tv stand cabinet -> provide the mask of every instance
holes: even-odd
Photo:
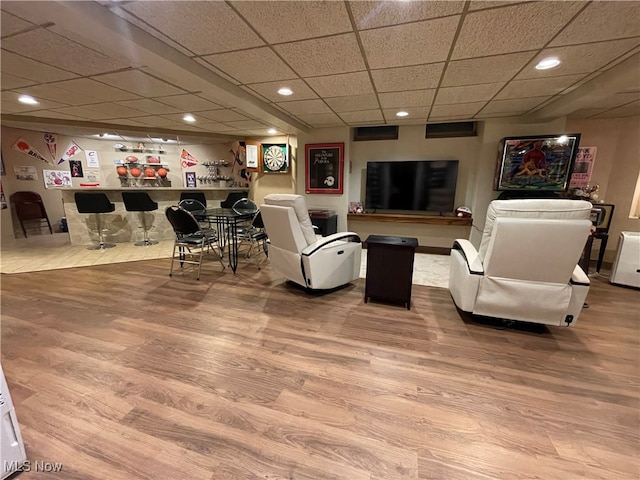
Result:
[[[382,222],[418,224],[435,225],[445,225],[468,226],[472,226],[472,218],[468,217],[446,216],[435,215],[405,214],[371,213],[364,213],[362,214],[348,214],[348,221]]]

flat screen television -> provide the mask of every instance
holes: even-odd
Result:
[[[384,211],[406,211],[437,214],[453,213],[458,169],[458,160],[445,160],[443,161],[399,161],[367,162],[365,206],[367,212]]]

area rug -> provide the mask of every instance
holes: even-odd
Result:
[[[448,288],[449,270],[449,264],[450,256],[445,255],[421,254],[417,253],[414,259],[413,284],[420,285],[443,288]],[[360,275],[361,279],[366,277],[366,250],[363,250]]]

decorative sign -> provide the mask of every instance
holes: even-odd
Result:
[[[82,162],[79,160],[69,160],[69,165],[71,176],[75,178],[81,177],[85,176],[83,174]]]
[[[60,164],[74,156],[81,151],[83,151],[83,149],[78,145],[75,142],[71,141],[61,159],[58,160],[58,164]]]
[[[17,180],[29,181],[33,180],[37,180],[37,171],[35,167],[31,166],[14,166],[13,169]]]
[[[181,164],[182,168],[187,168],[199,164],[199,161],[185,150],[183,149],[181,153]]]
[[[23,138],[18,138],[18,140],[13,144],[11,148],[15,149],[23,153],[46,163],[51,163],[47,159],[34,148],[27,142]]]
[[[262,149],[263,169],[264,173],[288,173],[289,163],[288,151],[287,144],[263,144]]]
[[[55,162],[57,149],[57,142],[55,134],[49,133],[45,133],[43,136],[45,142],[50,155],[53,161]]]
[[[305,161],[305,189],[306,193],[315,194],[343,194],[344,154],[344,143],[330,143],[328,144],[306,144],[305,149],[306,158]]]
[[[570,183],[570,188],[580,187],[584,187],[589,184],[597,149],[597,147],[579,147],[576,157]]]
[[[85,156],[87,164],[87,167],[92,168],[98,168],[100,167],[98,155],[98,152],[94,150],[85,150]]]
[[[247,144],[245,148],[246,148],[246,168],[250,171],[258,171],[259,167],[258,145]]]
[[[72,187],[72,181],[70,172],[66,171],[54,170],[43,170],[43,175],[45,184],[45,188],[57,188]]]
[[[185,172],[185,184],[187,188],[196,188],[197,184],[196,183],[196,173],[194,172]]]

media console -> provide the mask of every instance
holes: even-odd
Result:
[[[402,223],[433,225],[445,225],[468,226],[472,225],[472,218],[468,217],[430,215],[410,214],[364,213],[362,214],[348,214],[348,221],[379,222]]]

